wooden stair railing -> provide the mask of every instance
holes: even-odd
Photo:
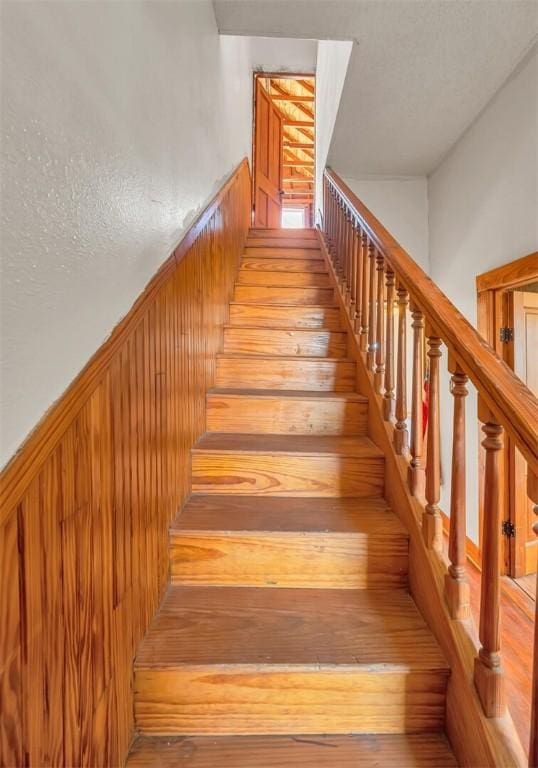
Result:
[[[500,613],[500,553],[501,519],[500,455],[505,432],[510,436],[528,463],[528,496],[538,506],[538,399],[497,355],[430,278],[421,269],[333,170],[325,169],[323,230],[339,283],[375,392],[383,397],[383,418],[393,426],[394,452],[409,459],[408,481],[410,493],[423,505],[422,530],[426,547],[440,552],[444,540],[440,508],[440,363],[447,350],[454,409],[449,547],[449,565],[445,578],[445,598],[451,617],[456,621],[469,617],[469,584],[465,573],[466,551],[465,512],[466,463],[465,452],[465,400],[468,380],[477,388],[485,454],[484,473],[482,576],[479,631],[480,647],[474,665],[474,682],[486,717],[499,717],[505,710],[499,627]],[[533,702],[529,766],[538,766],[538,629],[534,645]],[[423,455],[423,353],[424,335],[427,345],[429,406],[425,467]],[[407,336],[409,304],[413,321],[411,414],[409,419],[407,395]]]

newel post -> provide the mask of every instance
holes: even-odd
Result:
[[[449,554],[450,564],[445,579],[445,596],[452,619],[467,619],[470,615],[470,590],[466,572],[466,489],[465,400],[468,393],[467,387],[468,377],[449,353],[448,370],[452,373],[451,384],[451,391],[454,400],[451,496],[449,542]]]
[[[538,768],[538,601],[535,607],[535,626],[534,641],[533,664],[531,719],[529,759],[529,768]],[[527,493],[534,506],[534,513],[537,519],[533,526],[534,533],[538,538],[538,477],[529,466],[527,480]],[[538,587],[538,572],[537,574],[537,589]]]
[[[475,660],[474,680],[486,717],[500,717],[505,709],[500,647],[500,555],[501,521],[500,474],[499,461],[500,453],[503,446],[503,429],[489,410],[479,394],[478,416],[483,425],[482,429],[485,435],[482,445],[485,451],[483,510],[483,528],[481,593],[479,635],[481,645],[478,656]]]

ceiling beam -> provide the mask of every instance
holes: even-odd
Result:
[[[313,110],[305,106],[301,103],[300,98],[296,103],[293,99],[293,94],[287,91],[279,85],[270,80],[270,87],[277,91],[277,95],[289,97],[287,100],[295,104],[296,108],[313,121],[315,116]]]
[[[310,82],[304,79],[301,79],[297,81],[303,88],[313,94],[315,93],[315,86]]]
[[[276,95],[271,95],[271,99],[274,101],[286,101],[299,103],[308,102],[314,102],[314,96],[297,96],[293,94],[278,94]]]
[[[304,143],[292,141],[284,141],[283,146],[284,148],[307,149],[314,149],[314,143]]]
[[[298,132],[302,134],[311,141],[313,142],[314,140],[313,132],[313,128],[310,129],[301,127],[295,127],[295,128]],[[284,133],[283,135],[285,139],[293,140],[294,139]]]
[[[310,127],[312,130],[314,127],[314,123],[311,121],[302,121],[285,119],[283,122],[283,127]]]

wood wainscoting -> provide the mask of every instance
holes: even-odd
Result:
[[[0,477],[0,765],[109,766],[123,764],[133,733],[132,675],[134,654],[158,605],[168,578],[168,527],[190,490],[190,447],[205,429],[205,393],[214,381],[215,355],[221,344],[229,302],[249,226],[251,202],[248,163],[244,160],[198,219],[125,318],[28,439]]]

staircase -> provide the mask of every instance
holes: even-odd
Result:
[[[348,341],[331,278],[314,231],[251,230],[244,253],[216,367],[216,387],[207,393],[207,431],[192,449],[192,495],[170,529],[170,586],[135,661],[135,721],[139,733],[128,760],[128,767],[169,766],[266,768],[288,766],[398,766],[448,767],[457,765],[444,735],[445,699],[449,670],[443,654],[407,591],[408,534],[384,500],[384,455],[368,437],[368,400],[356,391],[356,362],[348,356]]]

